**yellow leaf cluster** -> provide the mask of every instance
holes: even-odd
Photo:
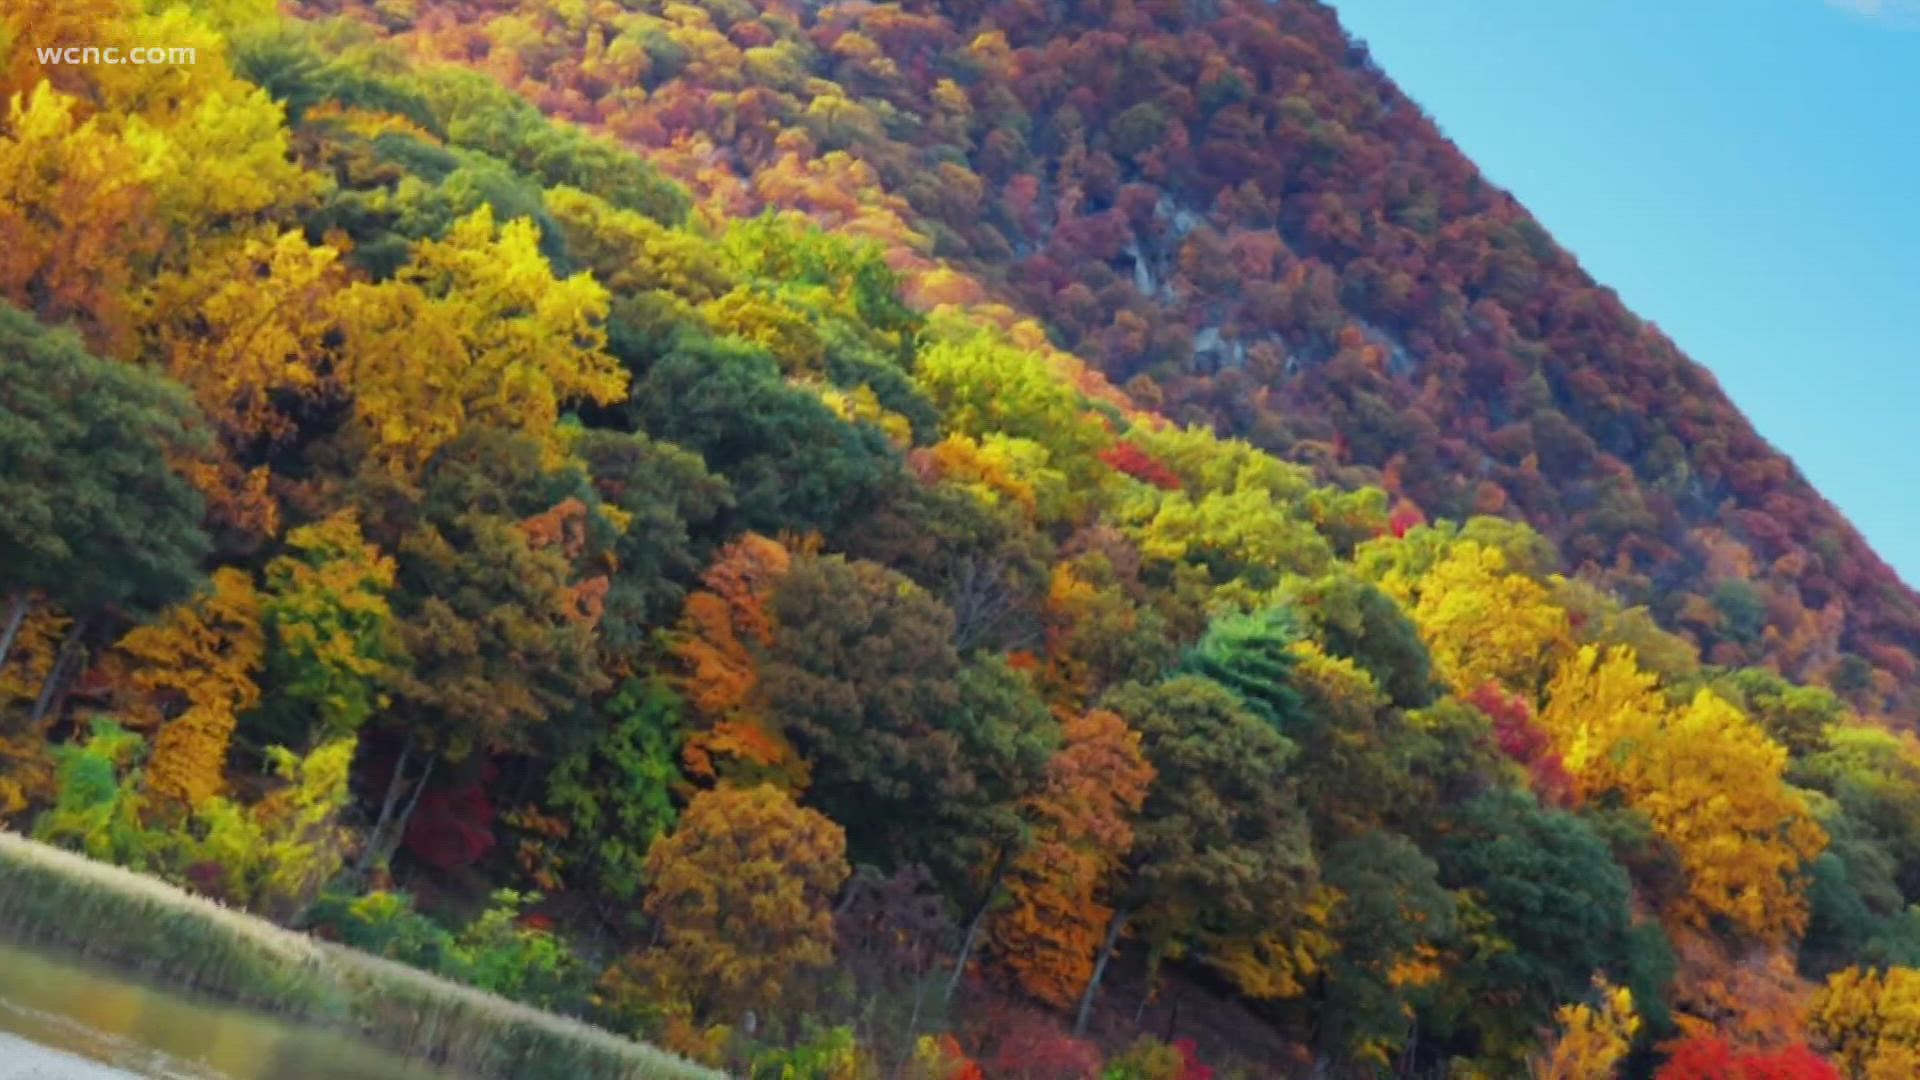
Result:
[[[1534,1080],[1594,1080],[1614,1076],[1619,1065],[1629,1052],[1641,1025],[1630,990],[1612,987],[1603,979],[1596,977],[1595,986],[1599,1000],[1598,1007],[1582,1003],[1565,1006],[1556,1011],[1557,1035],[1545,1053],[1532,1063],[1531,1072]]]
[[[565,451],[557,427],[562,405],[579,398],[610,405],[625,393],[627,374],[605,350],[606,290],[585,273],[558,280],[538,248],[538,229],[524,218],[496,228],[490,208],[484,206],[452,227],[444,240],[420,242],[411,261],[394,280],[377,284],[357,283],[337,295],[334,309],[346,341],[338,370],[382,456],[398,474],[410,472],[471,423],[489,424],[540,439],[556,459]]]
[[[981,439],[956,432],[923,453],[927,471],[934,477],[960,487],[986,505],[1013,504],[1031,518],[1041,514],[1043,503],[1048,511],[1057,512],[1065,495],[1065,476],[1051,466],[1047,449],[1031,440],[990,434]]]
[[[1852,966],[1831,976],[1826,986],[1814,996],[1809,1017],[1809,1031],[1824,1043],[1848,1076],[1871,1080],[1903,1080],[1920,1075],[1920,970],[1895,966],[1883,972]]]
[[[152,253],[159,238],[147,214],[151,197],[139,181],[139,154],[96,116],[80,119],[79,102],[43,82],[27,96],[14,95],[0,131],[0,283],[0,297],[52,321],[81,317],[95,345],[114,346],[125,332],[124,299],[132,263]]]
[[[260,692],[252,677],[262,663],[265,647],[260,600],[249,577],[238,569],[224,568],[214,573],[209,592],[169,610],[157,622],[131,630],[116,648],[137,662],[131,682],[145,694],[145,709],[151,715],[185,707],[158,732],[147,771],[147,786],[157,795],[193,807],[220,793],[229,740],[239,715],[257,704]]]
[[[274,395],[312,395],[320,388],[324,337],[331,324],[328,298],[344,284],[335,248],[309,245],[297,229],[276,234],[266,230],[240,236],[209,250],[186,271],[161,275],[144,296],[142,319],[148,354],[157,357],[168,373],[191,389],[204,412],[230,433],[246,438],[287,435],[293,423],[273,406]]]
[[[1684,707],[1668,707],[1652,677],[1641,671],[1630,648],[1614,648],[1602,660],[1597,649],[1588,645],[1563,664],[1552,680],[1541,720],[1584,796],[1614,791],[1646,815],[1656,834],[1673,846],[1687,876],[1688,890],[1671,912],[1678,921],[1704,929],[1720,918],[1762,942],[1779,943],[1796,938],[1805,928],[1808,907],[1802,892],[1802,867],[1825,849],[1826,839],[1802,795],[1784,781],[1788,753],[1738,709],[1705,689]]]
[[[1411,614],[1432,653],[1441,676],[1457,693],[1467,694],[1491,681],[1514,690],[1532,691],[1550,668],[1554,659],[1572,644],[1566,612],[1553,603],[1546,589],[1530,577],[1508,572],[1507,559],[1499,549],[1464,540],[1451,548],[1422,578]]]

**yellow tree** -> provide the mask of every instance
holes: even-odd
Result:
[[[197,834],[185,839],[182,855],[191,864],[217,866],[220,872],[219,890],[224,898],[283,920],[298,914],[342,867],[351,836],[339,823],[339,815],[350,800],[349,777],[357,742],[351,737],[326,740],[304,758],[276,745],[267,754],[283,785],[249,808],[220,797],[209,798],[193,811]]]
[[[1565,612],[1551,602],[1547,589],[1529,577],[1509,572],[1506,557],[1499,549],[1464,540],[1452,546],[1421,578],[1411,615],[1428,644],[1440,674],[1455,691],[1464,695],[1491,681],[1515,690],[1532,692],[1550,669],[1555,658],[1569,647],[1572,637]]]
[[[1853,966],[1832,975],[1811,1001],[1808,1019],[1809,1033],[1821,1042],[1844,1069],[1847,1076],[1862,1080],[1905,1080],[1920,1075],[1920,970],[1895,966],[1883,971]]]
[[[1826,847],[1826,838],[1801,794],[1784,782],[1787,752],[1737,709],[1704,689],[1684,708],[1674,713],[1648,754],[1627,754],[1625,785],[1634,804],[1647,814],[1658,834],[1675,846],[1688,877],[1688,891],[1674,914],[1702,927],[1721,917],[1761,940],[1778,944],[1800,936],[1807,918],[1802,869]]]
[[[241,235],[209,248],[188,269],[161,275],[142,295],[141,320],[146,354],[192,390],[203,411],[229,435],[248,440],[289,435],[293,425],[275,399],[313,395],[322,388],[326,335],[331,325],[327,302],[345,284],[335,248],[309,245],[298,230],[275,235],[268,230]]]
[[[605,351],[606,290],[585,273],[559,280],[538,249],[538,228],[523,218],[496,229],[491,209],[485,206],[453,226],[444,240],[423,241],[394,281],[356,284],[337,295],[333,308],[345,339],[337,369],[382,457],[399,474],[413,470],[470,423],[485,423],[539,439],[556,459],[565,451],[556,427],[563,404],[584,399],[608,405],[621,399],[627,375]]]
[[[202,235],[251,220],[271,208],[298,202],[319,189],[319,180],[290,159],[291,142],[282,107],[263,89],[248,85],[222,70],[214,77],[194,76],[206,85],[171,108],[132,115],[125,124],[125,140],[142,156],[141,176],[153,193],[159,222],[169,228],[170,241],[190,253]],[[156,34],[168,32],[163,28],[142,32]]]
[[[356,511],[346,510],[288,533],[288,553],[269,561],[263,576],[268,595],[262,605],[273,640],[267,667],[279,692],[269,708],[309,709],[331,738],[353,734],[384,700],[382,688],[393,667],[404,660],[388,598],[395,582],[396,564],[363,538]]]
[[[30,94],[43,79],[51,79],[61,91],[78,91],[94,71],[83,65],[42,65],[40,49],[81,44],[108,44],[101,39],[112,34],[113,29],[127,20],[135,6],[128,0],[12,0],[0,9],[0,104],[12,99],[15,94]]]
[[[242,571],[224,567],[213,574],[209,591],[168,611],[155,623],[134,629],[119,641],[117,649],[137,663],[130,680],[143,694],[148,718],[173,717],[159,730],[146,774],[147,786],[157,797],[196,807],[221,792],[229,741],[239,715],[257,704],[260,694],[253,677],[261,665],[265,646],[260,600],[249,577]]]
[[[1654,737],[1668,709],[1655,677],[1641,670],[1632,649],[1617,646],[1603,654],[1595,646],[1583,646],[1559,665],[1547,689],[1545,705],[1538,714],[1538,723],[1553,741],[1582,798],[1623,787],[1622,762],[1615,751],[1643,744]]]
[[[1533,1060],[1530,1072],[1535,1080],[1598,1080],[1616,1075],[1616,1069],[1625,1058],[1641,1025],[1630,991],[1625,987],[1613,988],[1602,978],[1595,978],[1598,1007],[1582,1003],[1564,1006],[1556,1012],[1557,1031],[1554,1040],[1540,1057]]]
[[[77,318],[96,348],[117,346],[125,331],[126,290],[131,279],[131,265],[155,252],[160,237],[149,217],[150,196],[140,182],[139,155],[97,116],[80,120],[78,102],[43,82],[26,97],[14,96],[0,138],[0,288],[0,296],[52,323]]]
[[[1687,876],[1687,891],[1671,912],[1677,920],[1706,930],[1722,918],[1742,932],[1769,944],[1783,944],[1804,930],[1807,912],[1801,869],[1824,849],[1826,838],[1801,794],[1784,781],[1788,753],[1736,708],[1704,689],[1682,708],[1667,706],[1653,677],[1640,671],[1629,648],[1610,649],[1604,661],[1590,645],[1565,662],[1553,678],[1541,720],[1584,796],[1614,791],[1646,815],[1655,833],[1673,847]]]
[[[661,928],[661,945],[628,961],[625,974],[653,984],[702,1024],[781,1004],[796,979],[831,964],[835,955],[831,902],[848,875],[844,830],[820,813],[798,805],[774,787],[762,785],[749,788],[719,787],[694,796],[672,834],[657,841],[648,853],[646,875],[651,887],[642,908]]]

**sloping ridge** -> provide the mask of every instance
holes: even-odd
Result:
[[[1566,569],[1592,577],[1695,641],[1713,664],[1761,664],[1836,688],[1861,709],[1911,723],[1920,716],[1920,599],[1728,400],[1710,375],[1590,277],[1509,194],[1490,184],[1343,31],[1332,9],[1309,0],[847,4],[649,3],[562,14],[540,0],[420,4],[417,16],[322,0],[306,14],[357,13],[427,53],[485,68],[550,112],[612,132],[729,213],[786,205],[889,242],[900,265],[953,266],[1045,321],[1057,340],[1169,417],[1212,424],[1349,482],[1378,482],[1434,517],[1492,513],[1522,517],[1559,543]],[[941,298],[922,275],[923,303]]]

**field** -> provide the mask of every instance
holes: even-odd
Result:
[[[717,1075],[657,1049],[571,1019],[540,1011],[390,961],[319,941],[184,892],[160,881],[0,831],[0,933],[24,943],[54,946],[113,963],[155,981],[315,1023],[346,1027],[397,1053],[420,1057],[462,1072],[489,1077],[593,1077],[673,1080]]]

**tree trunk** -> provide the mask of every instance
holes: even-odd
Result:
[[[1004,859],[996,867],[982,900],[977,906],[968,923],[956,961],[945,988],[944,1000],[950,1001],[957,989],[978,940],[986,915],[991,907],[993,899],[997,896],[1004,873]]]
[[[71,664],[82,646],[83,640],[93,618],[90,613],[77,618],[63,641],[29,716],[29,725],[37,727],[52,709],[66,676],[66,670]]]
[[[399,845],[407,836],[407,822],[413,821],[413,809],[420,806],[420,796],[426,795],[426,783],[434,777],[434,757],[427,757],[425,769],[420,769],[420,782],[413,787],[413,796],[407,797],[407,803],[379,841],[377,865],[385,865],[394,861],[394,851],[399,851]]]
[[[405,807],[395,821],[389,835],[382,858],[383,863],[389,861],[404,839],[406,830],[433,773],[438,758],[430,756],[426,759],[426,765]]]
[[[1128,916],[1124,911],[1116,910],[1111,918],[1092,972],[1078,1006],[1073,1033],[1076,1038],[1083,1036],[1088,1024],[1099,984],[1110,961]]]
[[[914,984],[914,1000],[907,1027],[904,1043],[908,1057],[900,1063],[897,1075],[908,1075],[908,1070],[917,1040],[917,1030],[927,987],[924,979],[917,979]]]
[[[4,667],[29,609],[29,598],[26,590],[21,590],[12,597],[5,625],[0,631],[0,668]]]
[[[394,813],[406,784],[405,770],[411,758],[413,738],[409,735],[394,766],[378,817],[355,869],[357,875],[363,877],[377,864],[390,858],[392,851],[398,848],[397,841],[389,842],[389,835],[403,836],[405,827],[432,771],[434,761],[431,757],[399,821],[395,822]]]
[[[355,874],[362,877],[371,869],[384,834],[400,795],[404,776],[404,770],[411,752],[412,738],[409,734],[393,767],[379,813],[368,835],[366,843],[355,867]]]

